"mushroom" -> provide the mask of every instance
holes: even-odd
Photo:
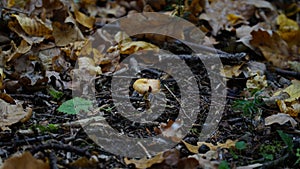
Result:
[[[156,79],[150,79],[143,78],[136,80],[133,85],[134,90],[135,90],[139,93],[143,95],[149,94],[150,93],[154,93],[152,94],[159,92],[160,90],[160,81]]]

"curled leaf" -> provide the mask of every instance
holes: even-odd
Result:
[[[281,125],[286,124],[284,123],[290,122],[293,127],[294,127],[298,124],[297,123],[289,114],[281,113],[277,113],[279,114],[276,114],[269,116],[265,118],[265,125],[270,125],[275,123],[279,123]]]

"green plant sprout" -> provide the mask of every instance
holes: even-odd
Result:
[[[260,106],[264,105],[264,102],[262,100],[263,97],[258,95],[261,92],[256,92],[254,95],[254,99],[248,100],[249,99],[238,100],[234,101],[233,105],[233,109],[237,111],[241,111],[243,112],[243,116],[253,118],[255,115],[256,114],[262,111],[260,107]]]

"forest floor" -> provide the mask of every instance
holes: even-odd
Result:
[[[300,168],[300,30],[300,3],[294,0],[284,1],[263,0],[247,1],[217,0],[148,0],[118,0],[114,1],[92,0],[2,0],[0,4],[0,169],[47,169],[70,168],[74,169],[111,168],[191,169],[202,168],[222,169],[239,168]]]

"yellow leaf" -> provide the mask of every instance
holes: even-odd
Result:
[[[221,70],[222,75],[228,78],[237,77],[241,74],[242,71],[240,69],[242,66],[242,64],[240,65],[231,66],[227,65],[223,66],[223,70]]]
[[[199,153],[198,151],[199,147],[203,145],[203,144],[209,147],[211,151],[212,150],[215,151],[219,148],[228,148],[235,147],[235,143],[237,142],[229,139],[224,143],[217,143],[217,145],[213,145],[212,143],[200,142],[197,143],[197,146],[195,146],[185,142],[186,141],[182,141],[190,152],[195,153]]]
[[[92,29],[95,22],[95,18],[93,17],[86,16],[86,15],[77,10],[75,10],[74,14],[75,12],[76,21],[80,23],[82,25],[90,29]]]
[[[267,82],[266,77],[265,75],[260,75],[260,73],[259,72],[253,73],[254,72],[250,73],[250,76],[252,76],[252,78],[248,80],[247,79],[246,86],[249,89],[261,89],[268,86]]]
[[[147,157],[138,160],[134,159],[129,159],[125,157],[124,160],[125,164],[134,164],[136,168],[141,169],[149,168],[150,167],[154,164],[160,163],[164,161],[166,159],[163,157],[163,153],[158,153],[157,155],[149,159],[145,158]]]
[[[33,18],[28,17],[22,14],[16,15],[17,14],[12,14],[12,17],[15,17],[22,28],[28,35],[35,36],[42,36],[47,38],[51,36],[52,32],[52,27],[50,23],[45,23],[37,17]]]
[[[228,14],[227,16],[227,20],[231,22],[233,24],[235,24],[239,22],[239,21],[243,21],[244,19],[244,17],[240,15],[232,14]]]
[[[284,100],[286,102],[291,102],[299,98],[300,96],[300,81],[298,80],[292,80],[292,84],[283,90],[280,90],[274,93],[274,96],[276,96],[280,94],[281,92],[285,92],[289,94],[290,96],[289,98]]]
[[[293,45],[299,43],[300,32],[298,23],[295,21],[286,17],[284,14],[282,14],[278,16],[276,20],[278,25],[279,25],[278,33],[289,45]]]
[[[151,50],[158,51],[159,49],[158,47],[152,44],[142,41],[135,41],[131,42],[126,42],[121,44],[120,47],[120,54],[132,54],[138,51],[145,50]]]
[[[297,123],[289,114],[279,113],[277,114],[276,114],[269,116],[265,118],[265,125],[270,125],[274,123],[279,123],[281,125],[286,124],[284,123],[290,122],[293,127],[294,127],[298,124]]]

